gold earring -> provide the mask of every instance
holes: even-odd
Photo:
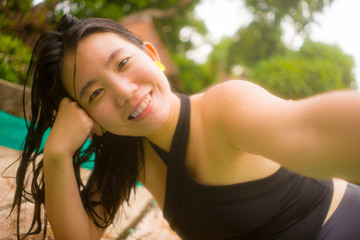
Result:
[[[102,133],[106,133],[107,132],[105,128],[101,127]]]
[[[159,61],[157,61],[155,62],[158,67],[164,72],[166,70],[164,65]]]

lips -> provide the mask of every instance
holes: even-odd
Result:
[[[145,96],[141,99],[141,101],[136,107],[134,111],[128,116],[128,120],[132,120],[138,118],[145,110],[148,106],[152,99],[151,94],[151,92]]]

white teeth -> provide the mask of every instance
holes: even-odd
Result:
[[[146,108],[150,102],[151,100],[151,95],[149,94],[140,105],[130,116],[131,119],[137,118]]]
[[[148,103],[147,103],[144,101],[141,105],[141,107],[146,108],[146,107]]]

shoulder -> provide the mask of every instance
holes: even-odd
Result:
[[[258,85],[247,81],[239,80],[232,80],[217,85],[207,90],[204,94],[202,102],[203,113],[204,119],[211,119],[214,126],[230,139],[230,142],[235,142],[240,145],[246,145],[251,142],[258,143],[258,139],[266,137],[266,133],[270,136],[277,136],[273,133],[284,126],[289,125],[289,122],[295,123],[295,109],[290,101],[285,100],[274,95]]]
[[[256,84],[243,80],[231,80],[213,86],[204,92],[202,98],[201,105],[204,113],[207,117],[211,117],[212,119],[216,119],[221,122],[231,120],[235,113],[238,117],[240,112],[245,112],[246,108],[256,104],[256,102],[263,101],[264,99],[269,100],[276,101],[280,99],[272,95],[267,91],[263,88]]]
[[[223,139],[227,142],[228,131],[232,131],[230,126],[234,124],[230,122],[233,120],[234,109],[241,109],[252,94],[251,92],[264,91],[262,88],[250,82],[242,80],[232,80],[224,82],[212,86],[203,92],[191,96],[192,112],[192,116],[199,120],[201,119],[201,125],[208,133],[211,132],[217,136],[224,136],[217,139]],[[235,120],[239,122],[239,119]]]
[[[207,90],[204,94],[203,99],[203,103],[206,105],[212,105],[212,107],[220,106],[218,105],[222,104],[226,104],[230,105],[238,103],[244,100],[251,100],[248,98],[253,98],[257,96],[260,97],[266,95],[270,95],[270,93],[260,86],[245,80],[230,80],[225,82],[215,85]],[[220,108],[223,109],[224,105]]]

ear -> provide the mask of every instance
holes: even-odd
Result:
[[[156,50],[156,49],[153,44],[152,44],[149,42],[144,42],[145,47],[145,51],[146,53],[154,62],[159,61],[160,61],[160,57]]]

